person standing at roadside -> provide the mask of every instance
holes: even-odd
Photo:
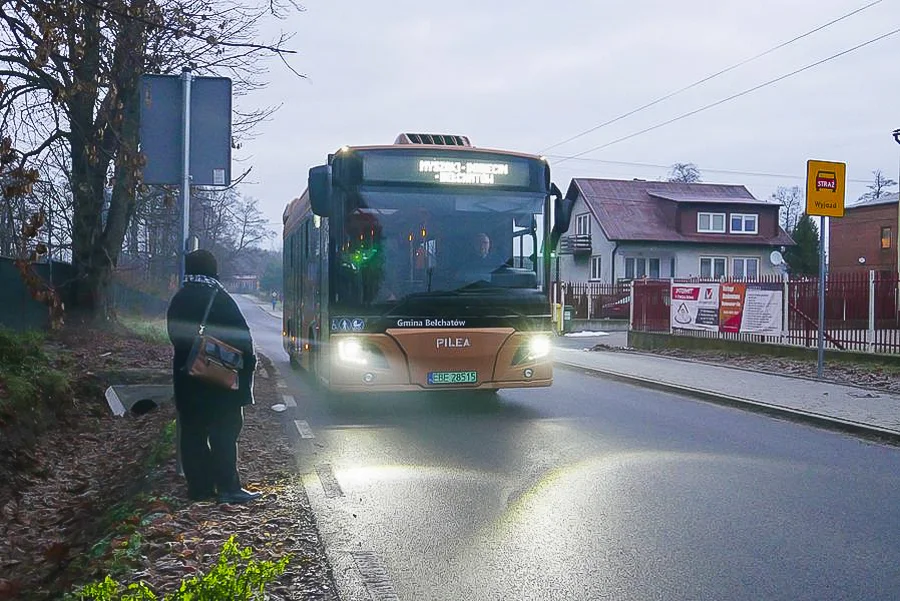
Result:
[[[217,499],[220,503],[242,503],[258,498],[260,494],[243,490],[237,468],[237,441],[243,425],[243,407],[253,404],[253,376],[256,360],[252,338],[245,318],[234,300],[219,282],[216,258],[208,251],[197,249],[186,256],[184,285],[171,300],[167,312],[167,331],[174,349],[173,366],[173,380],[176,406],[181,427],[180,449],[189,498],[196,501]],[[243,353],[243,365],[238,371],[238,390],[232,390],[219,387],[190,376],[185,370],[193,343],[198,333],[207,305],[210,309],[204,331]]]

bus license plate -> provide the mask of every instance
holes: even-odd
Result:
[[[464,384],[477,382],[477,371],[457,371],[455,372],[428,372],[428,384]]]

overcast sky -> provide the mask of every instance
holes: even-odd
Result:
[[[476,146],[540,153],[548,147],[864,6],[873,0],[760,0],[610,1],[458,0],[448,3],[423,1],[302,0],[307,11],[270,24],[263,38],[284,31],[297,33],[289,45],[299,53],[287,60],[308,79],[299,79],[274,60],[269,65],[269,86],[242,103],[283,106],[236,155],[235,172],[252,165],[253,173],[240,190],[258,199],[279,235],[283,207],[304,190],[308,170],[342,145],[391,143],[399,132],[467,134]],[[848,164],[848,203],[862,194],[875,168],[898,180],[900,150],[890,133],[900,126],[900,33],[725,104],[573,160],[561,159],[653,126],[900,28],[900,1],[884,1],[806,38],[646,110],[544,153],[551,157],[552,177],[563,190],[573,177],[664,178],[673,162],[697,163],[705,182],[744,184],[758,198],[768,198],[779,185],[803,185],[807,158],[842,161]]]

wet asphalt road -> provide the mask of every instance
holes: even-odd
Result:
[[[900,450],[805,426],[558,369],[552,389],[503,391],[496,402],[461,395],[363,396],[357,399],[325,400],[289,367],[280,346],[280,321],[241,300],[258,345],[276,363],[297,403],[297,418],[307,421],[315,438],[299,440],[297,459],[343,598],[422,600],[552,599],[583,600],[871,600],[900,598]]]

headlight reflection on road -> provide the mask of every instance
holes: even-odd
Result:
[[[335,474],[342,485],[349,489],[369,486],[390,481],[399,481],[428,479],[459,480],[467,482],[478,482],[493,477],[485,472],[455,468],[412,465],[401,465],[380,465],[339,468],[335,468]]]

